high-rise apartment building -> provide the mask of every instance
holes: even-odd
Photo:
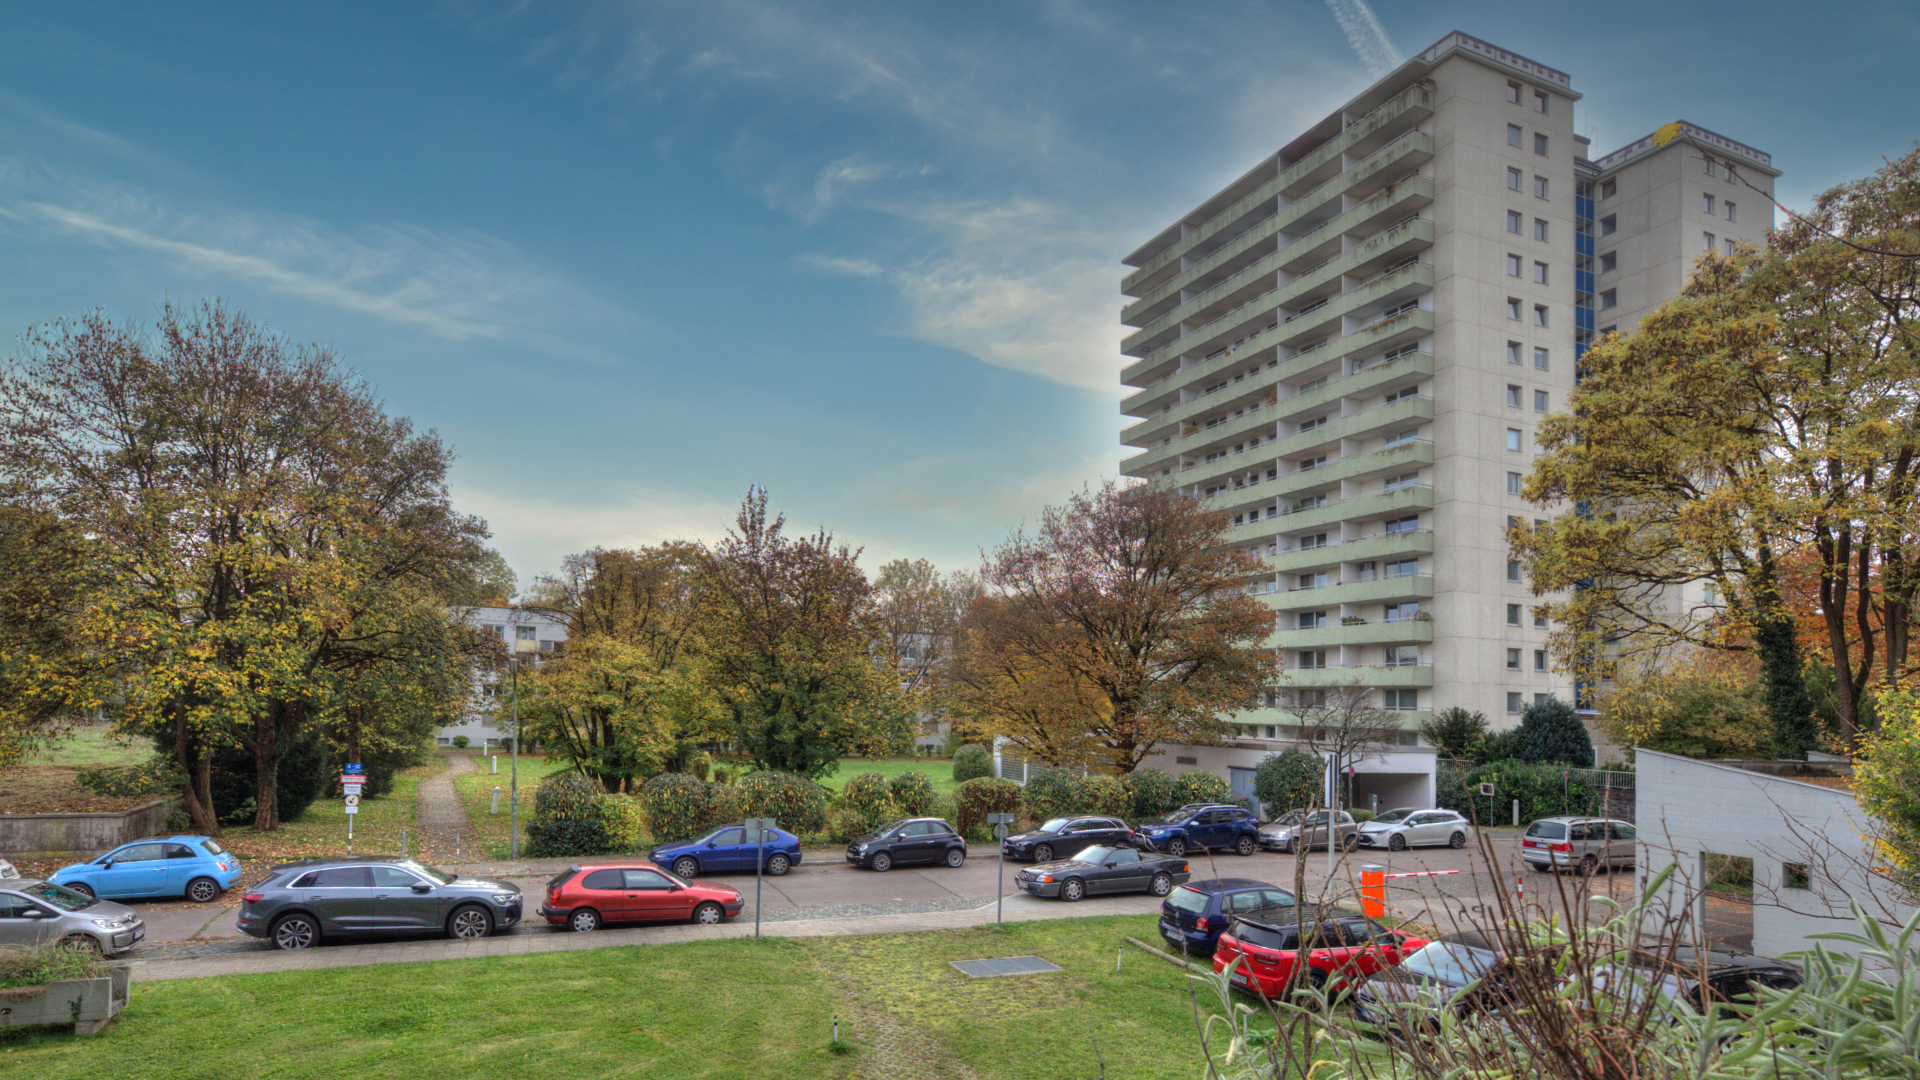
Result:
[[[1246,765],[1287,739],[1295,696],[1355,685],[1371,688],[1371,703],[1401,713],[1411,745],[1420,719],[1455,704],[1513,724],[1526,704],[1551,694],[1571,701],[1577,688],[1548,662],[1546,634],[1504,539],[1508,524],[1540,514],[1519,496],[1541,418],[1564,407],[1585,345],[1605,329],[1625,329],[1677,290],[1700,251],[1762,240],[1772,221],[1770,156],[1685,122],[1675,124],[1595,160],[1577,130],[1569,75],[1456,32],[1408,61],[1126,257],[1126,396],[1123,474],[1192,490],[1232,516],[1231,542],[1259,553],[1269,574],[1252,583],[1276,614],[1269,645],[1283,656],[1288,692],[1233,717],[1246,752],[1210,766]]]

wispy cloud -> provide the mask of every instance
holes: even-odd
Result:
[[[1351,45],[1371,75],[1376,78],[1386,75],[1401,63],[1402,57],[1392,43],[1378,19],[1364,0],[1327,0],[1327,5],[1344,31]]]
[[[723,538],[732,526],[738,510],[737,503],[691,498],[663,489],[647,487],[613,487],[599,501],[571,501],[463,483],[457,478],[451,489],[458,504],[492,522],[511,523],[511,537],[502,539],[502,552],[524,582],[558,567],[563,557],[597,547],[630,548],[681,540],[710,542]]]

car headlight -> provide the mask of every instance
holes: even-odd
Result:
[[[492,895],[494,902],[504,906],[509,904],[518,898],[516,894],[508,893],[497,893]]]
[[[104,919],[96,919],[91,920],[93,924],[103,929],[118,929],[122,924],[120,920]]]

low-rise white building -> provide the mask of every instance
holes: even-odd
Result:
[[[499,637],[505,648],[516,655],[530,657],[533,665],[563,649],[568,635],[567,620],[561,617],[522,608],[489,606],[474,609],[470,617],[473,625]],[[441,727],[436,733],[437,746],[452,747],[455,737],[466,736],[471,747],[484,748],[498,745],[503,736],[510,735],[511,719],[500,715],[500,685],[509,675],[488,673],[476,678],[474,692],[461,722]],[[532,648],[518,646],[522,642],[532,642]]]

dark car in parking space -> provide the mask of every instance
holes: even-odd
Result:
[[[1157,820],[1143,823],[1136,828],[1136,842],[1174,856],[1181,856],[1192,850],[1232,850],[1241,856],[1250,856],[1259,847],[1259,827],[1251,812],[1242,807],[1213,804],[1184,808]]]
[[[504,881],[455,875],[407,858],[308,860],[274,867],[266,879],[243,896],[236,927],[250,936],[266,938],[283,950],[304,949],[335,935],[443,933],[458,938],[478,938],[515,925],[522,919],[523,899],[519,887]]]
[[[968,853],[965,842],[945,820],[937,818],[907,818],[889,822],[870,833],[855,838],[846,849],[846,860],[853,865],[885,873],[894,866],[918,863],[940,863],[956,868],[963,866]]]
[[[1177,885],[1185,883],[1190,878],[1190,866],[1184,858],[1141,853],[1132,847],[1112,847],[1101,846],[1084,849],[1071,859],[1041,864],[1018,871],[1015,876],[1015,887],[1041,897],[1056,897],[1067,902],[1075,902],[1089,895],[1145,891],[1157,896],[1165,896]]]
[[[1295,906],[1295,897],[1290,891],[1253,879],[1225,878],[1189,882],[1173,890],[1163,902],[1159,926],[1161,934],[1177,951],[1196,956],[1211,956],[1220,935],[1237,916],[1276,915]]]
[[[1119,847],[1134,847],[1134,831],[1122,820],[1105,817],[1064,817],[1048,820],[1032,830],[1008,836],[1002,843],[1003,854],[1010,858],[1048,862],[1058,858],[1072,858],[1085,848],[1096,846]]]
[[[802,861],[799,839],[793,834],[776,828],[763,844],[747,842],[743,822],[718,827],[693,840],[656,846],[647,854],[647,861],[671,869],[673,874],[684,880],[703,874],[726,872],[755,872],[757,856],[764,859],[764,873],[773,876],[782,876]]]

